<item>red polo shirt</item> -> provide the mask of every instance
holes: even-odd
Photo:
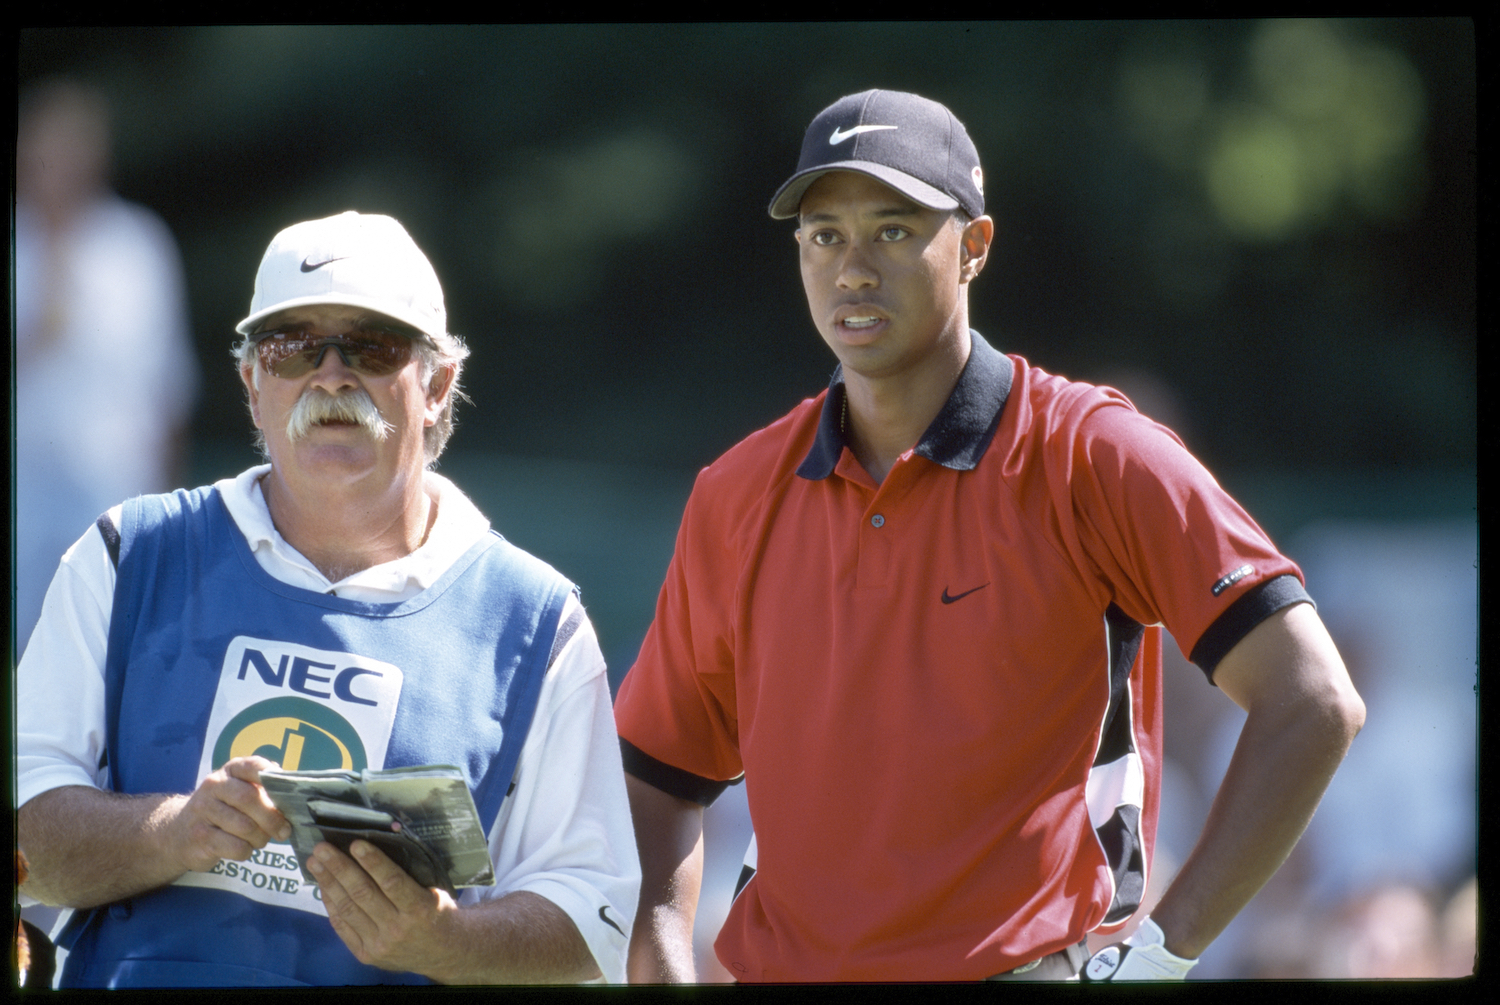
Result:
[[[728,970],[745,981],[966,980],[1009,970],[1127,919],[1140,902],[1155,829],[1160,767],[1160,628],[1164,623],[1207,673],[1249,629],[1278,608],[1307,599],[1298,572],[1169,431],[1140,415],[1114,390],[1068,381],[992,350],[976,333],[971,358],[944,409],[917,445],[876,486],[842,442],[842,381],[741,443],[700,473],[685,513],[653,625],[617,697],[616,714],[628,771],[668,792],[705,802],[743,773],[759,852],[757,872],[733,906],[715,948]]]

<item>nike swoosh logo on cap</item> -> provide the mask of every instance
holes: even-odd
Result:
[[[837,145],[858,134],[871,131],[893,129],[899,128],[894,125],[858,125],[846,130],[836,128],[829,138],[829,145]]]
[[[333,262],[343,260],[346,256],[340,256],[315,263],[311,262],[310,257],[304,259],[300,266],[300,270],[305,273],[313,271]]]

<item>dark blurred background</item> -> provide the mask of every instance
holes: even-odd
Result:
[[[469,385],[476,403],[455,446],[529,456],[696,467],[823,384],[831,364],[805,316],[788,224],[769,221],[764,205],[794,165],[805,123],[834,97],[874,85],[920,91],[947,102],[967,124],[983,156],[998,248],[974,297],[975,325],[998,344],[1072,377],[1099,380],[1124,367],[1160,372],[1175,387],[1197,451],[1214,467],[1418,469],[1471,466],[1475,448],[1475,109],[1473,29],[1467,21],[1153,22],[902,25],[40,29],[21,33],[20,83],[68,72],[106,87],[116,120],[115,188],[162,214],[182,244],[207,383],[196,429],[204,443],[247,443],[234,372],[221,358],[267,241],[284,224],[349,208],[394,214],[432,256],[447,290],[452,324],[476,349]]]
[[[1296,559],[1336,553],[1351,528],[1442,528],[1458,557],[1434,574],[1459,588],[1447,610],[1472,641],[1475,495],[1476,153],[1474,24],[1464,19],[1347,20],[654,26],[39,28],[19,32],[20,89],[62,74],[102,88],[114,119],[113,188],[164,217],[182,250],[191,323],[204,376],[180,480],[193,485],[232,475],[257,460],[229,347],[265,244],[284,225],[353,208],[398,217],[432,258],[446,291],[451,325],[473,348],[459,429],[441,465],[512,538],[580,581],[617,684],[644,633],[693,473],[740,438],[823,388],[834,362],[806,316],[789,223],[769,220],[765,205],[795,164],[804,126],[836,97],[873,86],[917,91],[948,104],[967,125],[982,155],[997,244],[971,298],[972,323],[995,345],[1069,377],[1113,384],[1174,429]],[[1472,845],[1439,877],[1416,877],[1435,904],[1458,889]],[[1472,655],[1446,656],[1461,724],[1473,674]],[[1412,566],[1374,563],[1353,580],[1399,579]],[[1184,753],[1199,788],[1212,783]]]

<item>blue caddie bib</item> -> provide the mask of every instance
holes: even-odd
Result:
[[[488,834],[503,803],[535,710],[564,604],[575,587],[550,567],[492,533],[471,548],[430,589],[397,604],[370,604],[304,590],[276,581],[259,566],[215,488],[133,499],[125,505],[106,665],[107,761],[113,790],[123,793],[187,793],[231,757],[257,753],[292,769],[393,767],[443,762],[463,769]],[[324,985],[428,982],[418,975],[387,972],[358,962],[333,931],[314,887],[304,882],[289,845],[271,844],[246,862],[222,862],[212,873],[188,873],[172,885],[76,915],[58,942],[69,949],[60,984],[81,987]]]

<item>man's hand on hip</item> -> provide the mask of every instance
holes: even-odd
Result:
[[[1108,946],[1093,955],[1079,976],[1086,982],[1163,981],[1185,979],[1187,973],[1199,961],[1177,957],[1166,949],[1164,936],[1159,926],[1148,917],[1143,919],[1136,932],[1120,944]]]

